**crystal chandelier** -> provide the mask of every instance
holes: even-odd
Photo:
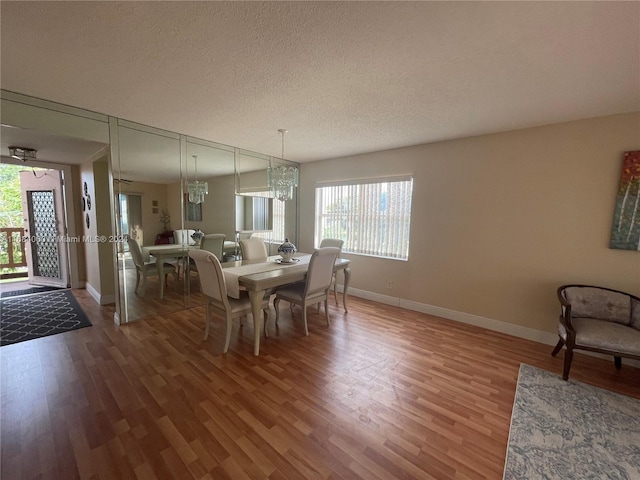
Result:
[[[195,181],[187,182],[188,200],[192,203],[199,204],[204,202],[205,197],[208,193],[208,183],[205,181],[198,181],[197,162],[197,156],[193,155],[195,162]]]
[[[294,188],[298,186],[298,171],[297,167],[282,165],[270,166],[267,172],[267,178],[270,189],[274,193],[274,197],[281,201],[291,200],[293,198]],[[282,155],[281,157],[284,161],[284,136],[287,131],[286,129],[279,129],[278,131],[282,137]]]

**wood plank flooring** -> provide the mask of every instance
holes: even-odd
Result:
[[[551,347],[458,323],[351,297],[349,314],[332,305],[332,326],[311,308],[309,318],[310,336],[304,338],[299,307],[291,314],[285,305],[277,329],[271,318],[270,338],[262,340],[260,357],[252,356],[253,327],[250,319],[241,327],[235,323],[229,353],[222,355],[224,329],[221,322],[214,322],[208,341],[203,341],[204,307],[158,316],[120,327],[113,325],[111,308],[99,308],[84,290],[74,292],[95,326],[1,348],[1,477],[8,479],[269,479],[273,480],[326,479],[501,479],[519,364],[523,362],[561,374],[563,357],[551,358]],[[576,353],[571,378],[640,398],[640,370],[626,366],[616,372],[612,362]]]

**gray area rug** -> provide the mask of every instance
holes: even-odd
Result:
[[[513,411],[504,474],[504,479],[573,479],[577,480],[592,479],[640,479],[640,400],[570,380],[566,383],[559,376],[522,363],[520,370]]]

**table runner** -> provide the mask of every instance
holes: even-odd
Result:
[[[241,276],[255,273],[259,273],[286,268],[291,266],[308,264],[312,255],[307,255],[296,258],[300,261],[298,262],[287,264],[278,263],[274,260],[281,258],[278,256],[269,257],[267,262],[246,265],[235,267],[223,268],[223,272],[225,277],[225,281],[227,288],[227,295],[234,298],[240,298],[240,289],[238,280]]]

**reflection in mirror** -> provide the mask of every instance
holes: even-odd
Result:
[[[185,184],[196,179],[195,162],[197,156],[197,176],[199,181],[208,183],[208,193],[200,204],[190,203],[187,195],[185,195],[185,214],[184,229],[191,231],[201,231],[204,235],[215,234],[222,234],[226,237],[223,246],[223,253],[212,252],[217,255],[221,255],[220,261],[235,260],[236,250],[235,233],[234,154],[233,148],[199,139],[187,137],[186,144],[186,157],[184,173]],[[204,296],[196,294],[200,291],[198,280],[197,271],[193,262],[187,262],[189,281],[187,285],[189,293],[188,305],[192,306],[204,303]],[[205,241],[201,246],[208,249],[209,243]],[[189,215],[195,210],[198,215]]]
[[[120,317],[127,322],[148,316],[162,314],[183,309],[185,304],[184,295],[184,285],[177,279],[180,271],[181,248],[173,244],[173,228],[181,226],[180,153],[179,135],[141,125],[119,120],[117,128],[119,162],[114,162],[114,185],[116,212],[116,227],[121,241],[118,245],[118,274],[120,293]]]
[[[113,133],[118,148],[112,150],[116,224],[119,234],[129,239],[118,245],[118,254],[121,322],[126,322],[149,316],[168,313],[204,303],[204,297],[200,292],[198,273],[188,259],[188,248],[197,248],[199,239],[194,233],[225,235],[221,261],[235,261],[239,253],[238,232],[249,230],[251,235],[264,238],[272,255],[277,254],[277,247],[287,238],[296,241],[297,198],[284,202],[274,200],[267,184],[267,169],[273,160],[267,156],[118,119]],[[207,193],[199,203],[189,202],[187,184],[196,180],[196,160],[198,181],[207,183]],[[239,191],[241,200],[236,200]]]
[[[273,199],[266,197],[258,197],[237,195],[236,198],[236,231],[240,232],[247,231],[255,232],[258,231],[273,231]]]
[[[237,149],[235,158],[236,162],[236,193],[239,195],[253,195],[257,192],[267,192],[268,197],[269,187],[267,181],[267,172],[270,165],[270,157],[260,154],[240,149]]]

